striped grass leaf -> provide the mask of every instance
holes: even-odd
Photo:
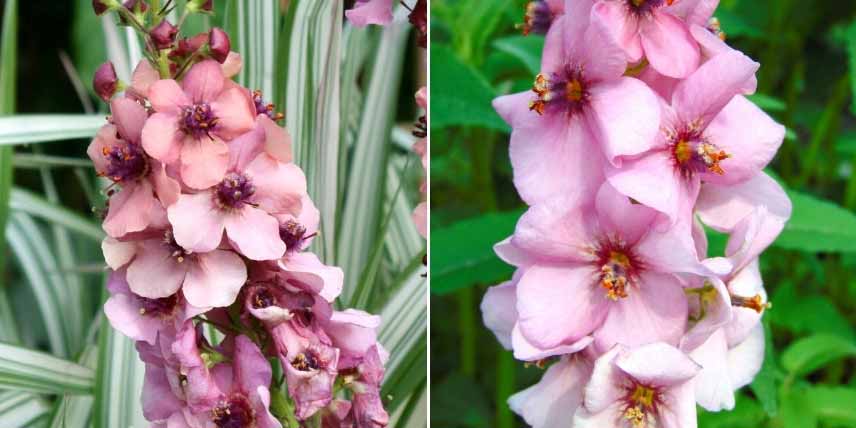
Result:
[[[13,211],[23,212],[53,224],[57,224],[83,237],[90,239],[99,244],[105,235],[101,228],[94,222],[67,208],[57,204],[53,204],[49,201],[29,191],[17,187],[13,189],[10,201],[10,206]]]
[[[37,351],[27,349],[4,343],[0,343],[0,389],[50,394],[92,394],[95,375],[92,369],[79,364]]]
[[[258,89],[269,96],[273,93],[274,81],[274,69],[276,65],[277,38],[272,36],[278,33],[278,26],[280,16],[278,2],[274,0],[241,1],[231,0],[226,5],[225,30],[229,33],[233,50],[242,54],[243,68],[235,79],[241,84],[251,89]]]
[[[31,428],[35,426],[46,417],[50,409],[48,403],[38,395],[30,393],[17,391],[0,391],[0,425],[4,428]]]
[[[143,417],[140,398],[144,378],[145,366],[139,358],[133,341],[115,331],[110,325],[106,317],[102,317],[98,345],[98,365],[96,378],[93,428],[134,427],[149,426]],[[105,299],[107,292],[105,288],[104,293]]]
[[[105,122],[105,117],[101,115],[45,114],[47,115],[20,115],[0,117],[0,146],[48,142],[92,137]]]
[[[425,358],[427,351],[426,341],[427,321],[427,297],[425,280],[422,276],[421,269],[414,267],[409,272],[405,271],[402,276],[401,285],[396,287],[394,292],[388,299],[380,313],[383,322],[377,339],[390,353],[390,358],[386,365],[387,373],[386,381],[391,385],[400,384],[402,377],[412,371],[411,375],[426,376],[424,366],[414,362],[414,358]],[[421,351],[414,351],[421,347]]]
[[[425,246],[425,241],[417,231],[412,216],[414,206],[405,195],[393,199],[394,192],[401,184],[401,177],[406,177],[406,170],[415,163],[410,159],[415,159],[415,155],[411,154],[393,157],[387,167],[388,171],[386,178],[387,182],[386,189],[388,197],[388,203],[393,204],[390,208],[392,217],[390,225],[386,231],[385,243],[387,259],[396,273],[405,268],[412,258],[423,251]]]
[[[31,169],[52,168],[81,168],[92,169],[92,161],[88,159],[67,157],[38,154],[16,153],[13,158],[14,167],[19,168]]]
[[[0,33],[0,116],[12,113],[15,107],[16,86],[17,44],[17,0],[7,0],[5,4],[2,17],[2,33]],[[9,201],[12,184],[13,170],[12,156],[14,148],[3,145],[0,149],[0,242],[5,242],[5,227],[9,212]],[[17,327],[9,305],[6,282],[0,285],[0,340],[15,343],[19,343],[19,336]],[[0,274],[5,276],[6,260],[6,251],[0,251]]]
[[[379,238],[378,230],[381,224],[380,215],[384,185],[385,168],[390,130],[394,116],[406,43],[410,27],[404,19],[405,8],[399,7],[396,12],[394,21],[383,29],[366,97],[358,136],[354,148],[345,194],[343,214],[336,239],[338,244],[336,262],[345,270],[345,284],[355,284],[365,267],[372,249]],[[354,287],[346,287],[342,297],[346,303],[352,299]]]
[[[427,389],[423,383],[420,387],[416,388],[406,401],[406,405],[401,407],[391,415],[390,426],[401,428],[423,428],[427,427],[427,420],[425,415],[427,415],[428,399]]]
[[[304,170],[307,176],[309,194],[322,214],[321,239],[316,239],[315,249],[325,261],[332,264],[334,256],[339,188],[340,151],[339,147],[341,51],[343,0],[332,0],[324,2],[302,1],[291,5],[295,10],[288,51],[288,63],[286,89],[286,124],[293,137],[296,161]]]
[[[89,422],[91,416],[94,400],[94,396],[90,395],[75,395],[71,396],[62,396],[57,399],[51,413],[51,417],[50,428],[86,428],[90,426]],[[97,367],[98,359],[98,348],[93,344],[86,347],[79,360],[80,364],[93,369]]]

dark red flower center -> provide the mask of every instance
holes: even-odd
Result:
[[[691,125],[674,132],[670,132],[667,136],[672,153],[674,164],[685,177],[691,177],[696,173],[700,173],[708,171],[722,176],[725,172],[720,163],[731,156],[707,140],[697,126]]]
[[[585,78],[582,68],[574,65],[567,65],[560,73],[553,73],[549,76],[542,73],[537,75],[532,89],[538,97],[530,103],[529,108],[540,115],[565,113],[569,117],[581,112],[588,104],[590,100],[589,87],[591,83]]]
[[[298,251],[303,246],[304,242],[316,234],[306,235],[306,228],[299,223],[293,220],[289,220],[280,225],[279,230],[280,237],[285,244],[288,251]]]
[[[139,314],[153,317],[168,318],[174,315],[175,312],[179,305],[179,297],[177,293],[167,297],[153,299],[135,296],[140,306]]]
[[[309,371],[317,370],[321,367],[320,361],[316,355],[310,350],[307,350],[303,352],[298,354],[291,362],[292,367],[300,371],[308,372]]]
[[[130,143],[122,146],[103,147],[102,154],[107,161],[107,166],[104,175],[108,178],[115,182],[128,182],[145,176],[149,171],[149,165],[148,160],[141,147],[137,144]]]
[[[255,420],[254,410],[246,397],[240,394],[235,394],[228,399],[228,401],[222,402],[212,410],[212,415],[211,419],[218,428],[249,428],[254,426]]]
[[[253,93],[253,100],[255,105],[256,115],[266,115],[271,119],[275,121],[281,120],[285,117],[283,113],[279,113],[275,111],[276,106],[272,103],[266,103],[262,95],[262,92],[256,89]]]
[[[652,13],[655,10],[665,4],[670,5],[675,1],[673,0],[625,0],[628,7],[632,13],[639,15],[643,15]]]
[[[253,308],[257,309],[261,309],[266,308],[272,306],[276,303],[276,299],[267,287],[260,287],[255,290],[251,300]]]
[[[209,104],[205,102],[184,108],[181,115],[181,121],[180,125],[183,132],[192,136],[197,139],[205,137],[212,138],[211,133],[217,125],[219,120],[214,114]]]
[[[239,173],[233,172],[227,174],[222,181],[215,187],[215,198],[220,207],[225,208],[236,209],[241,208],[244,204],[249,203],[249,198],[255,193],[255,188],[248,177]]]
[[[607,298],[614,301],[628,297],[628,291],[638,280],[638,276],[642,269],[642,265],[631,248],[616,239],[608,239],[603,241],[595,251],[596,258],[595,265],[599,270],[598,277],[599,284],[605,291]]]
[[[525,6],[524,23],[520,27],[524,35],[535,34],[546,34],[550,27],[554,17],[549,5],[546,0],[536,0],[528,2]]]

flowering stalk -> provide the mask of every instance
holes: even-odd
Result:
[[[147,366],[142,396],[144,416],[157,427],[385,427],[389,421],[379,393],[388,354],[376,340],[380,317],[352,309],[337,311],[333,305],[343,286],[343,272],[338,267],[325,265],[307,249],[318,232],[320,214],[307,194],[305,173],[292,161],[291,136],[276,122],[283,119],[258,91],[251,92],[230,79],[241,70],[241,55],[230,50],[229,36],[219,28],[190,38],[179,38],[183,17],[175,26],[165,19],[173,3],[130,1],[125,3],[93,2],[97,13],[115,11],[146,40],[147,58],[138,64],[129,83],[119,83],[109,62],[97,72],[94,83],[99,95],[110,103],[111,116],[86,150],[100,176],[111,181],[102,225],[108,236],[101,246],[111,272],[107,286],[111,296],[103,308],[113,327],[137,342],[138,353]],[[183,14],[211,12],[212,1],[189,1]],[[218,341],[209,333],[214,329],[225,337]]]
[[[755,91],[757,63],[727,45],[713,13],[716,1],[550,0],[527,4],[523,33],[547,33],[541,69],[531,91],[497,98],[493,106],[511,126],[510,156],[517,190],[530,207],[519,221],[513,236],[495,246],[498,256],[518,269],[511,280],[488,290],[481,305],[485,323],[518,359],[549,367],[540,383],[509,398],[510,407],[534,427],[553,426],[554,421],[566,421],[575,427],[696,427],[695,403],[710,411],[734,408],[734,391],[752,381],[763,361],[764,339],[760,318],[768,307],[757,258],[779,235],[792,210],[784,190],[763,171],[783,141],[785,129],[744,97]],[[709,257],[703,225],[730,236],[725,254]]]

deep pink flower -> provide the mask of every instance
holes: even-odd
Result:
[[[244,307],[250,315],[264,322],[266,326],[272,327],[284,322],[293,320],[305,326],[321,321],[329,320],[333,313],[331,303],[318,293],[323,288],[323,282],[314,277],[301,273],[294,274],[280,269],[273,263],[260,268],[259,263],[254,263],[249,284],[245,291]]]
[[[127,264],[127,280],[131,290],[136,295],[151,299],[165,298],[175,294],[181,290],[188,302],[195,307],[224,307],[233,303],[247,278],[247,269],[242,259],[232,251],[216,249],[206,253],[191,253],[177,244],[172,236],[172,231],[152,231],[138,241],[121,243],[114,241],[106,241],[102,246],[106,259],[115,270]]]
[[[522,31],[523,35],[536,34],[546,34],[555,20],[564,13],[564,7],[565,0],[534,0],[528,2],[525,7],[524,22],[520,27]]]
[[[358,27],[362,27],[370,24],[385,25],[391,22],[393,18],[392,12],[393,4],[393,0],[356,0],[356,3],[352,9],[345,11],[346,18],[354,25]]]
[[[380,316],[371,314],[357,309],[347,309],[343,311],[334,311],[329,319],[322,319],[324,331],[329,337],[334,347],[338,348],[340,352],[338,370],[355,367],[366,358],[370,351],[379,353],[381,360],[385,360],[388,356],[385,350],[381,349],[377,341],[377,330],[382,322]]]
[[[149,99],[155,112],[146,123],[142,135],[143,146],[149,155],[165,163],[180,161],[181,178],[190,188],[203,189],[215,185],[223,179],[228,166],[229,154],[226,142],[250,130],[254,119],[252,101],[246,92],[236,88],[228,88],[221,66],[216,61],[206,60],[193,66],[179,85],[176,81],[169,79],[157,81],[150,86]]]
[[[593,10],[592,17],[603,21],[605,25],[624,50],[630,63],[636,63],[645,58],[655,70],[666,76],[682,78],[687,76],[697,69],[700,59],[699,47],[691,35],[688,23],[677,16],[675,8],[679,6],[688,9],[701,0],[681,0],[672,5],[672,0],[602,0],[597,3]],[[714,3],[718,3],[705,0],[701,3]]]
[[[617,163],[617,157],[642,153],[651,147],[657,134],[660,119],[657,97],[645,84],[635,78],[623,77],[626,65],[624,53],[610,38],[596,19],[589,26],[589,0],[572,1],[573,7],[555,22],[546,38],[541,72],[536,79],[533,89],[535,96],[527,92],[496,98],[493,103],[496,110],[512,127],[510,153],[516,187],[524,201],[531,204],[560,195],[587,195],[595,192],[602,180],[602,151],[607,161]]]
[[[144,341],[154,346],[159,333],[164,332],[170,333],[178,329],[188,320],[207,311],[207,308],[200,308],[194,307],[187,303],[183,295],[179,292],[167,297],[152,299],[141,297],[132,293],[126,280],[124,270],[111,272],[106,286],[111,295],[104,306],[104,311],[111,324],[114,328],[135,341]]]
[[[113,63],[108,61],[101,65],[95,72],[93,80],[93,88],[98,96],[105,102],[109,102],[110,100],[117,91],[119,82]]]
[[[607,172],[609,182],[621,192],[645,205],[664,213],[673,220],[689,216],[689,208],[695,203],[701,182],[727,188],[745,183],[762,170],[772,158],[784,138],[784,128],[740,94],[759,65],[739,52],[733,51],[715,56],[677,86],[673,94],[670,106],[663,105],[663,128],[651,150],[636,158],[627,160],[618,168],[610,168]]]
[[[339,355],[339,350],[329,345],[329,339],[313,330],[296,322],[287,322],[271,328],[271,334],[285,372],[289,395],[295,403],[295,414],[298,419],[304,420],[312,416],[321,409],[329,404],[333,398],[333,387],[337,374]]]
[[[619,345],[596,360],[591,379],[584,391],[584,406],[576,413],[573,423],[574,428],[596,428],[626,426],[642,427],[646,426],[692,428],[697,427],[693,379],[701,367],[675,347],[661,343],[654,343],[631,349]]]
[[[144,151],[140,142],[141,132],[148,115],[144,107],[130,99],[125,97],[115,99],[111,103],[113,125],[104,125],[87,149],[87,153],[94,164],[98,174],[111,180],[122,188],[110,198],[107,215],[102,226],[110,237],[120,237],[128,233],[141,231],[150,225],[160,205],[167,206],[175,202],[180,191],[179,184],[167,174],[163,164],[149,157]]]
[[[583,390],[591,375],[592,369],[592,363],[580,354],[563,357],[547,369],[538,383],[511,396],[508,400],[509,407],[520,416],[533,428],[549,428],[570,423],[583,401]]]
[[[685,330],[688,310],[681,277],[712,275],[712,269],[727,271],[731,267],[714,265],[711,269],[700,262],[688,228],[681,224],[670,227],[668,222],[648,207],[634,203],[605,184],[592,204],[568,204],[560,200],[547,202],[533,207],[521,218],[512,241],[515,246],[531,254],[537,261],[526,269],[517,286],[517,307],[520,331],[525,338],[538,348],[545,349],[574,343],[593,333],[598,348],[602,353],[616,343],[634,346],[661,340],[676,345]]]
[[[352,409],[353,419],[357,427],[372,428],[381,428],[386,427],[389,421],[389,416],[383,406],[380,396],[380,387],[384,374],[384,370],[379,351],[377,347],[371,347],[357,368],[359,374],[358,379],[350,386],[353,392]]]

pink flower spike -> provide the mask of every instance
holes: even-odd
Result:
[[[617,346],[596,360],[591,379],[584,392],[584,407],[576,413],[573,426],[577,428],[596,428],[628,425],[636,427],[655,426],[693,428],[697,427],[693,379],[701,367],[676,348],[662,343],[654,343],[633,349]]]
[[[393,0],[357,0],[353,8],[344,12],[347,18],[354,26],[363,27],[370,24],[381,25],[385,25],[391,22],[393,18],[392,12],[393,4]]]

